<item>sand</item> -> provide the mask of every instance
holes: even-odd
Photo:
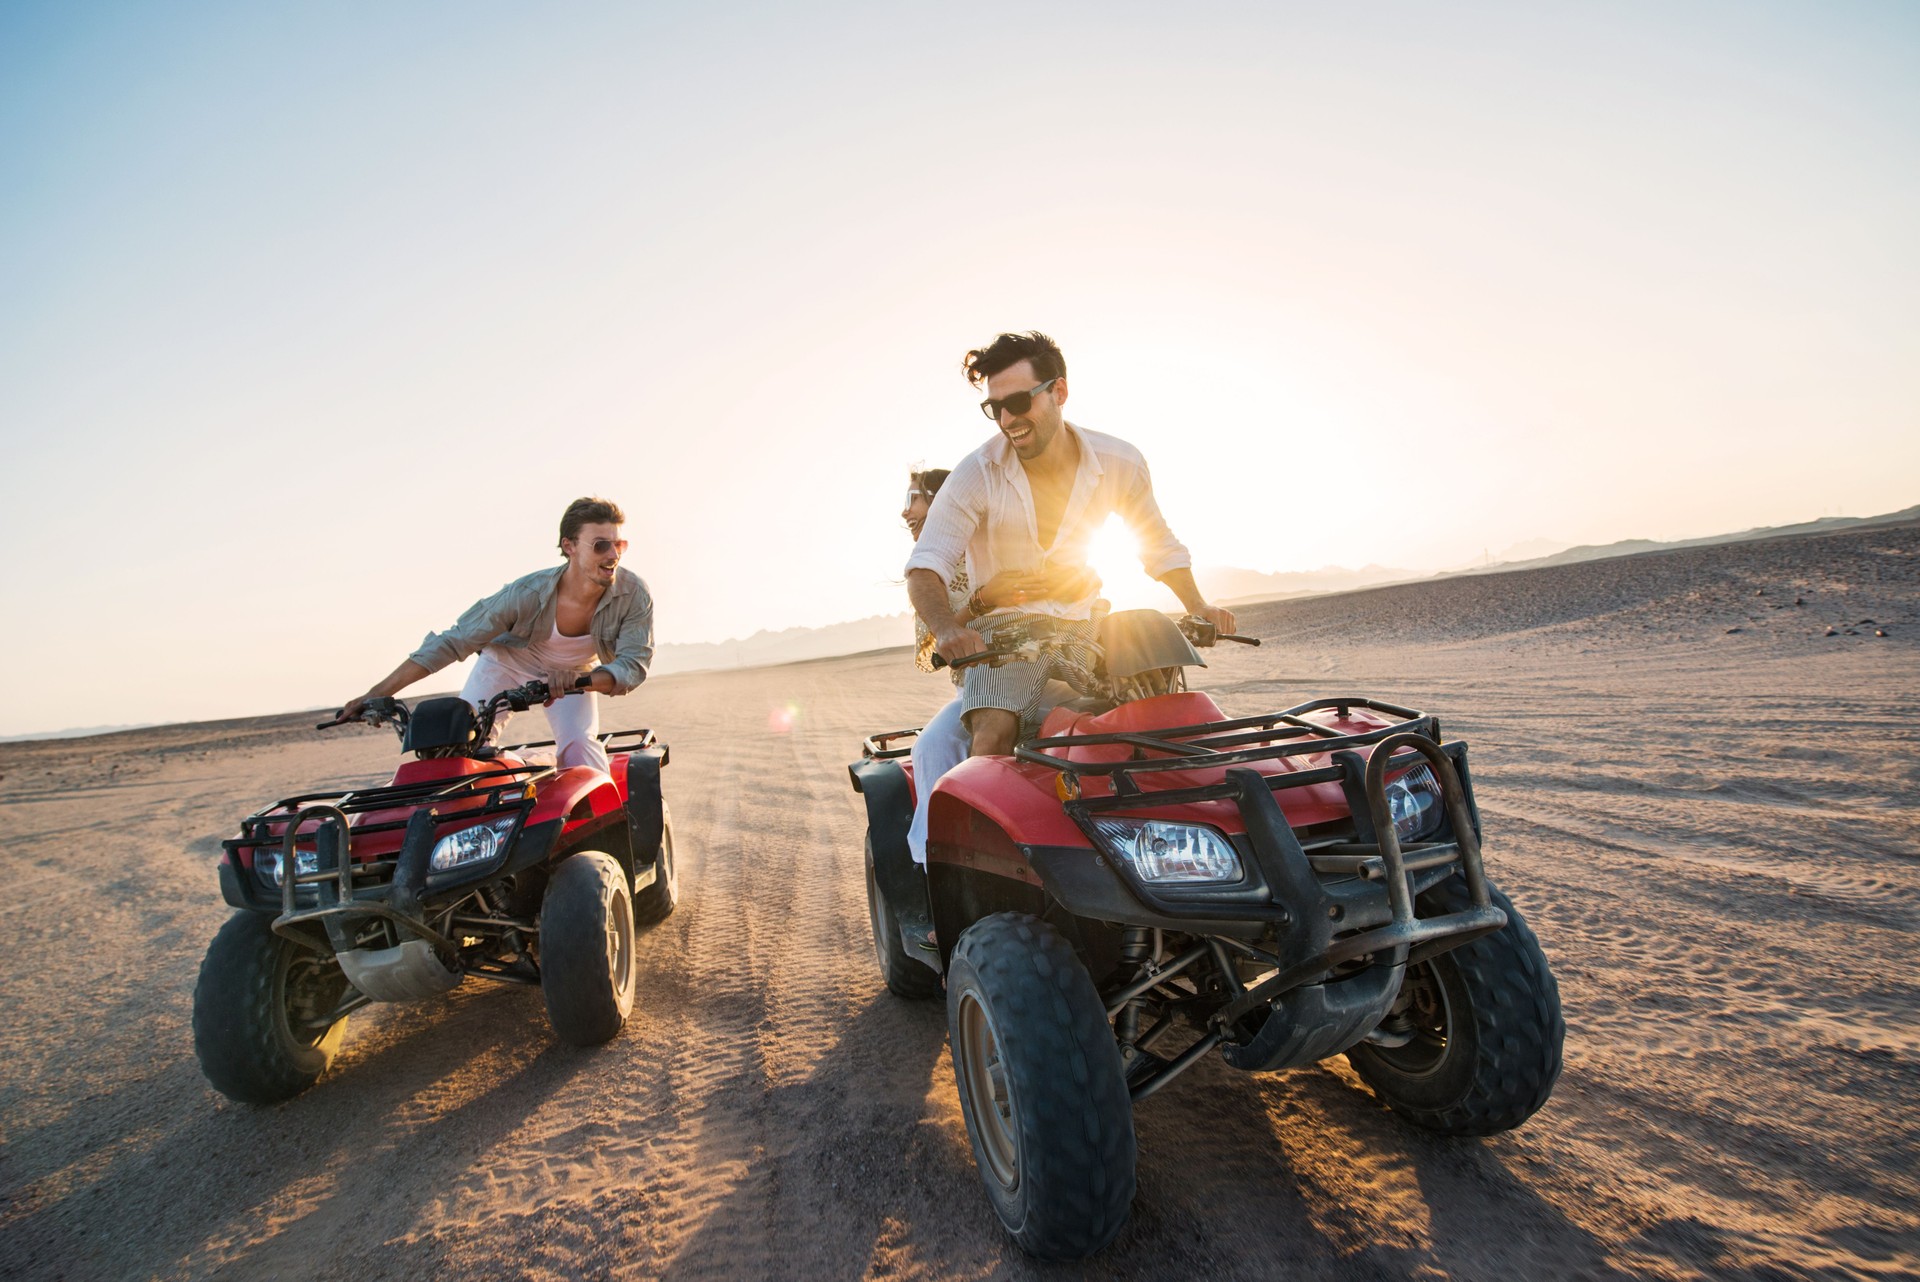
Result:
[[[554,1042],[537,992],[471,982],[443,1001],[356,1013],[335,1069],[310,1093],[274,1109],[233,1105],[206,1086],[191,1051],[190,998],[203,949],[226,915],[213,872],[219,841],[255,805],[300,790],[368,781],[390,770],[398,749],[385,731],[313,732],[303,715],[0,746],[0,956],[0,1275],[11,1277],[558,1278],[580,1277],[1883,1278],[1920,1276],[1920,812],[1920,525],[1698,549],[1249,607],[1241,618],[1264,648],[1220,651],[1197,682],[1239,714],[1335,693],[1374,694],[1432,711],[1471,745],[1492,873],[1532,922],[1557,970],[1568,1024],[1565,1072],[1548,1106],[1521,1130],[1482,1141],[1440,1140],[1396,1122],[1341,1061],[1254,1077],[1209,1060],[1138,1109],[1140,1194],[1119,1241],[1083,1266],[1037,1266],[1004,1238],[978,1184],[953,1088],[942,1008],[886,995],[871,955],[861,868],[862,813],[844,772],[863,732],[913,723],[939,707],[946,689],[895,651],[776,668],[668,677],[606,707],[610,726],[653,725],[674,747],[666,779],[683,874],[679,912],[641,939],[641,998],[625,1033],[591,1052]]]

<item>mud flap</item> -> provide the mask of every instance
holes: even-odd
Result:
[[[913,860],[907,838],[912,818],[914,797],[906,773],[891,760],[866,760],[848,766],[854,789],[865,798],[876,882],[897,924],[906,953],[938,972],[941,968],[941,955],[932,941],[933,927],[926,870]]]
[[[633,852],[635,890],[653,882],[652,871],[660,854],[664,824],[660,770],[663,763],[664,747],[630,754],[627,763],[627,811]]]

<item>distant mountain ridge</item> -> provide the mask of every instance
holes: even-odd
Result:
[[[1339,592],[1422,577],[1418,572],[1370,564],[1357,570],[1333,565],[1310,571],[1263,573],[1236,567],[1206,567],[1196,571],[1196,579],[1209,600],[1228,605],[1298,596]]]
[[[1209,599],[1232,606],[1312,595],[1324,595],[1423,579],[1497,573],[1668,550],[1900,523],[1920,519],[1920,504],[1897,512],[1868,517],[1832,517],[1780,527],[1763,527],[1727,534],[1666,542],[1635,538],[1602,545],[1581,545],[1526,559],[1493,561],[1430,574],[1372,564],[1356,569],[1332,566],[1310,571],[1267,573],[1227,565],[1197,569],[1196,578]],[[908,645],[913,641],[912,614],[905,611],[819,627],[761,630],[744,639],[707,643],[666,643],[657,649],[653,671],[658,674],[727,668],[767,666]],[[1511,546],[1504,554],[1562,545],[1536,538]]]
[[[1518,561],[1508,561],[1441,572],[1445,575],[1492,573],[1568,564],[1656,551],[1734,543],[1908,522],[1920,519],[1920,504],[1896,512],[1868,517],[1831,517],[1779,527],[1760,527],[1733,533],[1666,542],[1642,539],[1624,540],[1604,545],[1578,545],[1549,555]]]

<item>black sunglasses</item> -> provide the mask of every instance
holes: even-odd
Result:
[[[1017,416],[1025,414],[1031,407],[1033,396],[1046,390],[1058,381],[1059,375],[1025,391],[1017,392],[998,400],[989,399],[981,402],[980,407],[984,415],[996,423],[1003,410]]]

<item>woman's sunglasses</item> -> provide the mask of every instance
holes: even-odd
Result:
[[[1059,380],[1057,376],[1024,391],[1017,392],[998,400],[989,399],[981,402],[980,407],[985,416],[997,424],[1002,410],[1017,417],[1028,412],[1035,395],[1048,389]]]

